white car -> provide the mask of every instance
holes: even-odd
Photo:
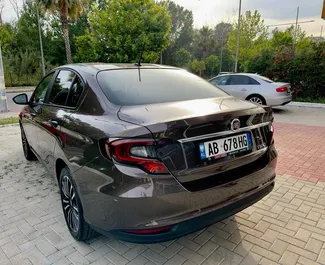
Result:
[[[218,87],[222,89],[229,94],[238,98],[248,100],[255,103],[264,105],[273,106],[278,106],[287,104],[292,101],[291,87],[289,83],[285,83],[275,82],[265,77],[261,76],[257,74],[239,73],[232,74],[225,74],[219,75],[209,80],[209,82]]]

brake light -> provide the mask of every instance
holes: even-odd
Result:
[[[114,160],[120,163],[139,167],[148,173],[153,174],[167,174],[169,173],[167,169],[163,163],[158,160],[156,152],[156,142],[153,140],[138,140],[128,139],[126,140],[117,140],[110,142],[106,142],[105,149],[107,154],[109,158]]]
[[[276,88],[276,92],[287,92],[288,91],[288,87],[286,86],[281,86],[283,87]]]
[[[159,233],[166,232],[172,228],[172,226],[167,226],[165,227],[149,229],[135,230],[125,230],[125,232],[133,234],[155,234]]]

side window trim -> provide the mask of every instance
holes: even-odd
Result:
[[[29,103],[35,105],[44,105],[47,103],[45,103],[49,94],[49,93],[52,88],[53,83],[56,77],[57,76],[56,71],[52,71],[50,72],[44,76],[43,77],[37,85],[31,96],[29,100]],[[37,89],[38,89],[40,85],[48,76],[53,75],[50,82],[49,81],[48,88],[45,95],[44,102],[42,103],[37,103],[31,101],[34,100],[35,93]]]

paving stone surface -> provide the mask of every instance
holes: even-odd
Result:
[[[325,181],[325,127],[308,126],[297,124],[279,123],[275,123],[276,142],[276,146],[279,153],[279,157],[277,169],[277,174],[288,174],[304,180],[315,182],[320,181]]]
[[[325,264],[325,182],[320,181],[325,178],[322,167],[325,167],[324,145],[325,129],[318,127],[310,127],[277,123],[276,128],[276,139],[279,152],[279,170],[274,191],[258,203],[229,218],[203,230],[174,241],[148,245],[133,244],[99,236],[85,243],[75,241],[68,232],[62,214],[57,185],[44,169],[39,162],[27,162],[23,156],[18,126],[13,126],[0,128],[0,265],[9,264],[19,265],[28,264],[73,264],[158,265],[162,264],[173,265],[194,265],[259,264],[263,265],[278,264]]]

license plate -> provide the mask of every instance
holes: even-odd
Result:
[[[205,142],[199,144],[200,149],[200,153],[201,159],[212,158],[210,157],[219,158],[229,155],[249,150],[252,148],[252,142],[250,133],[244,133],[246,134],[242,134],[234,136],[216,140]]]

